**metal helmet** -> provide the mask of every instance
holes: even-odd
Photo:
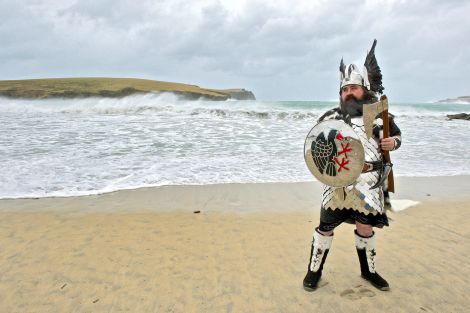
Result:
[[[363,75],[360,74],[358,69],[356,65],[352,64],[345,66],[342,58],[341,60],[339,69],[340,71],[340,91],[343,86],[354,84],[364,86],[367,90],[372,91],[378,94],[382,94],[384,89],[382,82],[382,74],[377,62],[375,55],[375,49],[377,41],[375,38],[370,51],[367,54],[364,65],[364,71]]]
[[[340,72],[340,89],[348,85],[359,85],[364,86],[364,80],[363,76],[359,73],[357,66],[354,64],[348,64],[350,65],[346,66],[344,72]]]

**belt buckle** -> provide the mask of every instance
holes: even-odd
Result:
[[[362,173],[367,173],[373,170],[373,165],[372,163],[364,162],[364,165]]]

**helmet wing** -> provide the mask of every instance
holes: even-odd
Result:
[[[370,90],[380,94],[384,93],[383,92],[384,88],[382,84],[382,74],[375,55],[375,49],[377,42],[375,38],[371,48],[371,49],[368,53],[365,60],[364,67],[364,77],[366,81],[366,87]]]

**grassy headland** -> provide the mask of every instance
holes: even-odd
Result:
[[[17,80],[4,80],[0,81],[0,96],[13,98],[34,99],[57,98],[109,97],[124,97],[132,94],[147,93],[160,93],[167,92],[175,94],[184,99],[192,100],[201,99],[215,100],[240,99],[254,99],[254,95],[249,91],[241,89],[216,90],[201,88],[199,86],[186,84],[143,79],[127,78],[114,78],[86,77],[84,78],[59,78],[39,79]]]

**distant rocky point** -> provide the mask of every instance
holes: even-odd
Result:
[[[470,104],[470,96],[463,96],[455,98],[450,98],[437,101],[440,103],[466,103]]]
[[[256,100],[255,96],[254,96],[253,92],[243,89],[207,89],[215,92],[229,95],[231,99],[240,100]]]
[[[451,114],[447,115],[448,119],[450,120],[455,119],[470,120],[470,114],[464,113],[460,113],[458,114]]]
[[[17,80],[0,80],[0,96],[12,98],[33,99],[64,98],[105,97],[122,97],[135,94],[156,93],[171,93],[177,95],[180,99],[187,100],[217,100],[221,101],[230,99],[241,100],[255,100],[254,94],[250,91],[243,89],[208,89],[193,85],[143,79],[127,78],[92,78],[87,77],[83,78],[61,78],[39,79]]]

